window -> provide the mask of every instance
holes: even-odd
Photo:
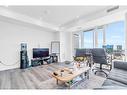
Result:
[[[100,28],[99,30],[99,28],[95,31],[97,31],[97,42],[98,40],[97,44],[98,42],[97,46],[98,48],[102,48],[103,44],[103,30],[104,32],[103,28]]]
[[[92,29],[90,30],[88,30],[84,32],[84,48],[93,48],[94,44],[94,36],[93,38],[94,34],[94,30]]]
[[[124,46],[125,42],[124,31],[124,21],[117,21],[119,22],[112,23],[107,25],[105,29],[106,33],[106,44],[111,45],[113,45],[115,50],[118,48],[116,47],[120,45],[121,47],[122,45],[122,49],[124,49],[125,45]]]
[[[105,45],[113,45],[113,49],[116,50],[121,49],[121,47],[123,51],[125,47],[125,39],[124,34],[125,36],[124,29],[124,21],[118,21],[110,24],[109,24],[101,26],[96,27],[90,30],[84,31],[83,34],[84,48],[91,48],[95,47],[102,48],[104,44]]]

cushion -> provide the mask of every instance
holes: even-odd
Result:
[[[114,68],[116,69],[112,69],[109,75],[108,74],[108,79],[110,79],[114,80],[118,82],[120,82],[127,85],[127,71],[125,70],[118,69]]]
[[[84,61],[85,59],[85,57],[74,57],[74,60],[77,61]]]
[[[114,68],[123,69],[123,70],[127,70],[127,62],[118,61],[114,61]]]
[[[124,84],[110,79],[106,79],[102,86],[109,86],[122,87],[127,87],[127,85]]]

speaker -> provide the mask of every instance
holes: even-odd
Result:
[[[25,43],[21,43],[21,51],[27,51],[27,44]]]
[[[20,68],[23,69],[30,67],[29,66],[29,60],[27,54],[27,44],[26,43],[22,43],[21,45],[20,58]]]

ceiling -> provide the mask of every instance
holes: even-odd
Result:
[[[3,19],[11,19],[16,21],[17,22],[21,22],[22,24],[26,23],[30,25],[30,24],[33,25],[38,26],[41,28],[45,27],[46,28],[55,31],[74,31],[74,30],[78,31],[84,29],[84,23],[109,15],[114,14],[112,13],[120,12],[126,10],[127,10],[127,6],[0,6],[0,18]],[[113,9],[117,7],[119,8],[115,9]],[[110,12],[107,11],[110,10]]]
[[[108,7],[110,6],[7,6],[6,8],[12,11],[28,16],[33,18],[39,20],[49,23],[58,27],[62,25],[64,25],[68,23],[73,20],[73,21],[80,18],[80,17],[85,16],[83,17],[87,16],[92,13],[99,12],[100,10],[100,12],[107,8]]]

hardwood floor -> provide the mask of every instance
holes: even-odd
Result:
[[[57,63],[54,63],[54,65],[51,64],[47,65],[43,65],[35,67],[33,67],[26,69],[22,70],[24,69],[17,69],[2,71],[0,73],[0,89],[39,89],[39,87],[38,87],[40,83],[45,81],[51,78],[52,78],[51,73],[55,70],[56,70],[60,67],[64,67],[60,65],[57,65]]]
[[[42,83],[43,83],[51,79],[53,79],[51,75],[52,72],[60,68],[65,67],[69,67],[69,65],[57,63],[53,63],[53,64],[46,65],[36,66],[38,67],[33,67],[25,69],[17,69],[2,71],[0,73],[0,89],[43,89],[43,87],[40,87],[40,84],[44,85]],[[45,85],[46,87],[47,85],[47,84]],[[54,80],[53,82],[55,82]]]

